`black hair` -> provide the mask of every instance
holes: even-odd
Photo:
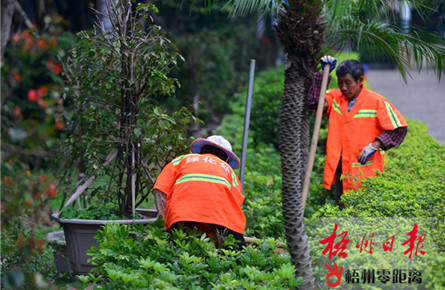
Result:
[[[204,145],[201,149],[200,154],[204,154],[207,153],[212,154],[218,157],[222,160],[227,162],[229,157],[227,153],[221,149],[210,145]]]
[[[350,59],[342,61],[340,64],[337,68],[336,73],[337,76],[345,76],[346,74],[350,74],[355,80],[356,81],[362,76],[364,76],[364,72],[365,72],[363,64],[356,60]]]

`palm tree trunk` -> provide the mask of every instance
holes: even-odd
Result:
[[[303,211],[301,206],[304,177],[308,159],[309,135],[309,113],[306,108],[306,101],[308,82],[311,83],[311,73],[306,71],[303,64],[299,63],[301,58],[290,55],[288,57],[288,63],[285,73],[284,91],[282,97],[280,123],[279,129],[280,137],[280,148],[282,179],[282,204],[283,218],[286,231],[286,239],[292,259],[296,269],[296,277],[302,276],[305,282],[299,286],[302,289],[314,289],[314,279],[309,248],[303,222]]]

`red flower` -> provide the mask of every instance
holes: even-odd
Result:
[[[23,115],[21,111],[20,107],[16,106],[13,111],[14,116],[19,119],[22,119],[23,117]]]
[[[266,37],[265,37],[261,39],[260,43],[263,44],[269,44],[270,43],[270,39]]]
[[[28,96],[27,96],[29,101],[33,102],[37,102],[40,98],[37,92],[37,90],[33,89],[32,89],[28,91]]]
[[[52,45],[52,46],[56,45],[57,41],[57,38],[53,36],[54,37],[51,37],[50,41],[50,45]]]
[[[60,74],[63,70],[61,65],[59,64],[54,63],[54,61],[52,57],[51,56],[48,60],[48,66],[49,70],[55,74]]]
[[[13,34],[11,38],[13,41],[17,43],[18,42],[21,40],[21,36],[18,34]]]
[[[25,49],[28,50],[28,51],[32,49],[34,44],[34,38],[32,36],[28,36],[25,41]]]
[[[42,99],[39,99],[37,103],[38,103],[38,104],[42,109],[46,109],[49,105],[48,102]]]
[[[42,194],[38,191],[33,193],[33,197],[36,199],[39,199],[41,195]]]
[[[41,49],[45,51],[49,49],[49,46],[45,39],[40,38],[39,40],[38,38],[37,45],[37,46]]]
[[[12,182],[12,181],[11,177],[7,176],[5,178],[4,176],[3,183],[7,186],[9,186]]]
[[[55,128],[59,130],[63,130],[65,129],[65,125],[62,121],[58,120],[60,121],[56,121],[55,124]]]
[[[48,87],[46,86],[40,86],[37,92],[40,99],[43,95],[44,95],[48,93]]]
[[[17,82],[20,82],[23,78],[19,73],[15,72],[13,75],[13,79]]]
[[[39,181],[42,182],[46,182],[47,180],[47,176],[44,174],[43,174],[39,177]]]
[[[49,197],[54,198],[57,196],[56,190],[56,186],[53,184],[52,183],[49,187],[48,192]]]
[[[27,30],[23,30],[25,31],[22,31],[21,36],[23,38],[27,38],[29,36],[29,32]]]

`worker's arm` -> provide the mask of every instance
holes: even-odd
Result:
[[[167,195],[161,191],[157,189],[154,189],[152,192],[154,196],[154,198],[155,204],[159,215],[160,214],[164,219],[165,217],[165,212],[167,200]]]
[[[310,109],[315,110],[317,109],[320,95],[322,81],[323,75],[321,72],[317,72],[313,74],[313,81],[312,85],[309,90],[308,94],[307,105]],[[326,100],[325,99],[323,110],[325,113],[328,108],[328,104]],[[329,76],[328,79],[328,87],[331,79],[331,76]]]
[[[394,130],[388,130],[376,137],[376,141],[380,141],[381,145],[379,148],[381,148],[386,151],[394,147],[399,147],[403,141],[407,133],[408,129],[408,127],[399,127]]]
[[[405,137],[407,133],[407,127],[400,127],[393,130],[388,130],[381,134],[371,143],[362,150],[358,158],[358,159],[361,164],[365,164],[370,156],[372,156],[375,152],[381,148],[386,151],[393,147],[397,147],[401,144]]]
[[[309,90],[308,97],[308,107],[311,109],[316,110],[318,106],[318,103],[320,95],[323,76],[323,73],[318,73],[318,72],[313,74],[313,84]],[[329,73],[331,73],[335,68],[337,63],[337,59],[333,57],[329,56],[323,56],[320,60],[321,67],[323,71],[326,64],[330,65]],[[325,100],[323,107],[323,112],[326,112],[329,106],[327,101]],[[331,76],[329,74],[328,82],[328,87],[331,80]]]

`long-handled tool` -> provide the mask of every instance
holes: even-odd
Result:
[[[326,63],[324,66],[322,82],[317,110],[316,118],[314,128],[311,144],[309,158],[305,176],[304,185],[303,183],[302,203],[303,213],[305,208],[310,182],[313,167],[318,140],[321,123],[321,119],[323,114],[323,109],[327,87],[328,78],[330,70],[330,64]]]

